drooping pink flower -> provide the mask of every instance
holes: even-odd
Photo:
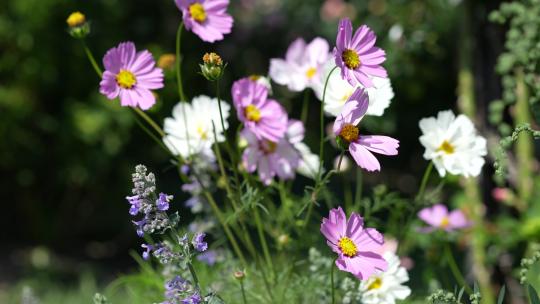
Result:
[[[244,78],[235,82],[232,87],[233,102],[236,109],[239,120],[243,123],[246,129],[252,132],[259,141],[265,139],[272,142],[277,142],[284,137],[287,128],[288,116],[285,110],[276,100],[268,99],[268,89],[266,86],[248,78]]]
[[[383,235],[373,228],[364,228],[363,218],[358,214],[353,212],[348,221],[342,207],[330,210],[329,218],[323,218],[320,230],[322,234],[326,237],[327,243],[334,252],[338,254],[336,265],[340,270],[349,272],[361,280],[366,280],[377,271],[386,271],[387,267],[387,263],[383,257],[377,253],[384,244],[384,239]]]
[[[462,211],[460,209],[449,212],[446,206],[442,204],[436,204],[436,205],[422,209],[418,214],[418,217],[432,227],[424,228],[420,230],[423,232],[430,232],[437,229],[441,229],[449,232],[455,230],[465,228],[471,225]]]
[[[364,25],[357,29],[353,36],[353,29],[350,19],[345,18],[340,21],[338,29],[336,44],[334,51],[335,62],[337,66],[341,68],[341,74],[342,78],[348,81],[351,85],[356,87],[358,83],[368,88],[373,87],[372,76],[386,78],[388,72],[380,65],[386,60],[384,50],[374,46],[376,41],[376,36],[368,26]]]
[[[229,4],[229,0],[175,0],[177,7],[182,11],[183,17],[183,21],[187,30],[191,30],[204,41],[212,43],[223,39],[225,34],[230,33],[233,25],[233,19],[226,11]]]
[[[326,63],[331,56],[328,43],[324,38],[317,37],[308,44],[301,38],[296,39],[289,47],[286,54],[285,59],[277,58],[273,58],[270,62],[269,75],[276,83],[287,86],[289,90],[299,92],[309,87],[314,89],[321,86],[321,74]]]
[[[104,95],[111,100],[119,96],[122,106],[139,107],[145,111],[155,104],[155,97],[150,90],[158,89],[163,87],[163,74],[162,69],[155,67],[155,61],[150,52],[146,50],[137,52],[134,43],[130,42],[123,42],[116,47],[109,50],[105,55],[103,59],[103,63],[105,68],[100,85],[100,93]]]
[[[333,127],[333,131],[335,135],[341,138],[344,142],[349,144],[348,149],[358,166],[368,171],[380,171],[380,165],[378,161],[371,152],[387,155],[398,155],[399,140],[386,136],[372,135],[360,135],[358,125],[368,109],[369,104],[368,95],[362,88],[358,88],[351,96],[344,106],[341,114],[337,117]]]
[[[269,185],[275,176],[283,180],[294,178],[296,169],[300,166],[302,159],[299,152],[293,144],[297,143],[297,139],[284,136],[276,142],[270,141],[266,139],[259,140],[251,130],[244,129],[241,134],[248,143],[248,147],[243,151],[243,165],[249,173],[257,171],[260,179],[264,184]],[[297,133],[299,121],[292,120],[287,123],[292,135],[294,130],[295,137],[299,138],[303,138],[303,128],[301,135]]]

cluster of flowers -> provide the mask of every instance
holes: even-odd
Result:
[[[154,234],[162,235],[168,230],[173,231],[171,240],[163,239],[159,242],[141,245],[144,250],[142,254],[143,259],[148,260],[153,255],[164,267],[168,273],[178,272],[187,267],[194,255],[193,251],[201,253],[208,249],[208,244],[204,241],[205,233],[195,233],[190,243],[188,234],[179,235],[175,228],[179,220],[179,216],[175,213],[172,220],[167,213],[172,196],[161,193],[156,196],[156,184],[155,175],[147,170],[145,166],[137,165],[132,177],[134,187],[132,191],[134,195],[126,197],[130,205],[129,213],[134,217],[140,213],[144,215],[143,219],[133,222],[137,228],[137,234],[141,237],[146,236],[151,239]],[[161,304],[187,303],[201,303],[201,295],[197,287],[177,274],[165,284],[165,296],[167,300]]]

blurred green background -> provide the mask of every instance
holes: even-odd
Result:
[[[120,0],[71,1],[65,0],[3,0],[0,4],[0,168],[3,178],[0,189],[4,217],[0,222],[0,290],[24,278],[53,278],[69,283],[89,271],[103,283],[136,265],[127,252],[139,245],[131,224],[125,197],[130,191],[130,174],[135,164],[144,163],[157,174],[160,188],[176,196],[177,208],[189,219],[188,211],[181,204],[185,197],[166,156],[138,127],[130,110],[120,107],[118,101],[108,101],[98,93],[99,80],[86,58],[80,42],[68,36],[65,20],[70,13],[79,9],[91,21],[92,32],[86,41],[98,59],[110,48],[122,41],[131,40],[140,48],[148,48],[156,56],[174,52],[174,37],[181,15],[172,1]],[[504,29],[487,21],[487,14],[499,5],[501,1],[417,0],[360,0],[348,1],[234,0],[229,9],[236,21],[232,33],[216,45],[204,43],[191,33],[184,33],[182,52],[185,56],[183,72],[188,96],[213,95],[213,89],[198,72],[198,65],[204,52],[217,51],[229,64],[222,85],[230,101],[229,87],[234,80],[249,74],[266,74],[270,58],[283,56],[289,43],[299,36],[309,40],[317,36],[325,37],[333,46],[338,19],[349,15],[355,24],[367,23],[378,34],[378,44],[388,52],[386,65],[396,94],[392,104],[383,117],[366,120],[368,131],[388,133],[401,140],[400,157],[383,159],[384,172],[365,176],[368,186],[385,181],[390,188],[409,194],[415,193],[422,173],[427,163],[422,159],[423,150],[418,141],[418,120],[449,108],[456,110],[457,76],[463,49],[469,52],[476,82],[477,102],[477,124],[482,132],[490,131],[486,116],[488,103],[500,96],[499,80],[494,71],[495,60],[503,48]],[[177,102],[173,73],[170,69],[166,74],[166,88],[158,92],[160,98],[149,114],[161,123]],[[302,96],[289,93],[284,88],[274,87],[274,95],[288,107],[292,117],[299,117]],[[485,165],[484,200],[489,207],[493,203],[490,194],[492,168]],[[320,103],[312,94],[309,123],[317,126]],[[317,146],[318,132],[307,134],[308,143],[314,150]],[[474,40],[474,48],[467,44],[467,37]],[[329,155],[325,162],[330,163],[335,155]]]

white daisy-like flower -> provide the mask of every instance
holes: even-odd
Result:
[[[291,121],[287,130],[286,135],[289,141],[293,146],[300,156],[300,160],[299,165],[296,169],[296,172],[309,178],[315,179],[318,173],[320,162],[319,156],[311,152],[310,148],[303,142],[305,130],[304,126],[302,122],[297,120],[291,120]]]
[[[164,131],[166,134],[163,139],[164,143],[174,155],[180,155],[183,157],[203,153],[208,153],[212,154],[211,147],[214,142],[214,138],[213,127],[215,127],[217,142],[222,142],[225,140],[224,131],[222,127],[218,105],[218,99],[202,95],[194,98],[191,103],[181,102],[174,107],[172,113],[172,117],[166,118],[164,122]],[[227,119],[229,116],[230,108],[229,104],[221,101],[221,107],[223,114],[224,123],[226,130],[228,127]]]
[[[307,88],[315,88],[320,86],[320,75],[323,71],[325,65],[331,56],[329,45],[325,39],[317,37],[308,44],[301,38],[296,39],[289,47],[284,59],[278,58],[271,59],[270,63],[269,74],[272,79],[278,84],[287,86],[289,90],[297,92],[302,91]]]
[[[390,251],[386,251],[383,256],[388,264],[388,269],[384,272],[379,272],[373,275],[367,280],[360,282],[359,290],[361,293],[361,303],[366,304],[395,304],[397,300],[405,300],[411,293],[411,289],[403,284],[409,280],[409,277],[406,269],[400,265],[400,259],[396,254]]]
[[[433,162],[441,177],[445,176],[447,172],[454,175],[462,175],[466,177],[475,176],[479,175],[482,167],[485,163],[484,156],[487,155],[486,140],[484,137],[477,135],[477,131],[469,118],[464,115],[460,115],[456,117],[451,110],[438,112],[437,118],[433,117],[425,118],[420,120],[419,125],[423,134],[419,139],[421,143],[426,149],[423,157]]]
[[[390,104],[394,96],[394,92],[389,78],[372,77],[373,87],[365,89],[361,84],[356,87],[351,86],[348,81],[342,79],[339,67],[329,78],[326,92],[324,109],[327,114],[336,117],[340,114],[345,103],[358,87],[364,88],[367,92],[369,97],[369,107],[365,115],[382,116],[385,110]],[[328,75],[335,65],[332,61],[327,64],[325,68],[325,72],[321,74],[319,85],[315,90],[317,96],[322,102],[325,82]]]

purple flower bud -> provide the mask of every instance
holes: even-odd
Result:
[[[196,251],[197,250],[198,252],[202,252],[208,249],[208,244],[204,241],[205,233],[199,233],[195,235],[192,240],[192,243]]]
[[[143,219],[139,221],[133,221],[131,222],[137,226],[137,227],[136,231],[138,236],[141,237],[145,236],[144,235],[144,231],[143,228],[146,223],[146,221],[147,220]]]
[[[149,244],[143,244],[140,246],[146,250],[142,253],[142,256],[144,260],[148,260],[150,257],[150,253],[152,249],[153,251],[153,246]]]
[[[169,209],[169,202],[167,194],[161,193],[160,192],[158,200],[156,202],[157,209],[161,211],[165,211]]]
[[[141,202],[138,195],[134,195],[136,196],[130,196],[126,197],[126,198],[131,205],[129,212],[130,214],[134,216],[135,215],[140,211],[141,206]]]

